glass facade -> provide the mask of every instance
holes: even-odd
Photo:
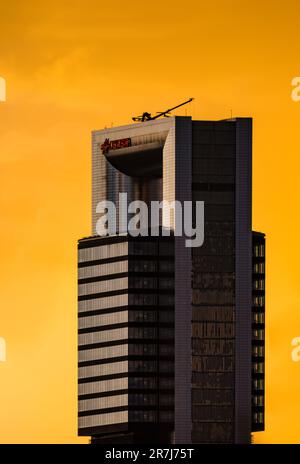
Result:
[[[252,291],[253,295],[252,318],[252,431],[260,431],[264,430],[265,424],[265,419],[264,415],[265,407],[265,237],[263,233],[253,232],[252,239],[252,254],[253,272],[252,276],[253,286]]]
[[[135,239],[127,236],[116,236],[107,238],[93,237],[79,241],[78,298],[79,302],[78,335],[79,363],[79,435],[95,435],[108,424],[117,428],[125,426],[128,433],[134,424],[143,423],[156,427],[160,424],[168,425],[167,429],[174,428],[174,244],[173,237],[139,237]]]
[[[235,337],[235,214],[235,143],[236,133],[235,124],[231,122],[193,122],[193,200],[205,200],[205,240],[203,246],[192,250],[193,271],[192,276],[192,434],[193,443],[230,443],[234,441]]]

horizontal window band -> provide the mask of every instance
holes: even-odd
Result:
[[[212,323],[217,324],[228,324],[233,325],[235,324],[235,320],[234,319],[230,320],[226,320],[224,321],[220,319],[216,320],[202,320],[192,319],[192,324]]]
[[[108,308],[103,309],[88,311],[82,311],[78,313],[78,318],[83,318],[91,316],[117,313],[118,312],[128,311],[129,310],[129,306],[118,306],[120,307]]]
[[[112,330],[115,329],[129,327],[129,323],[127,322],[122,322],[118,323],[106,325],[104,325],[97,327],[91,327],[82,329],[78,329],[78,334],[83,334],[94,333]]]
[[[221,192],[231,191],[235,191],[235,184],[233,183],[192,183],[192,190],[204,191]]]
[[[84,411],[78,413],[78,417],[81,417],[97,415],[106,414],[114,412],[126,411],[128,410],[129,412],[136,411],[151,411],[158,412],[158,408],[157,405],[127,405],[129,406],[124,406],[107,408],[99,409]],[[160,405],[159,408],[159,412],[164,411],[172,411],[174,410],[174,406],[168,406]]]
[[[171,396],[174,395],[174,389],[166,388],[168,389],[160,388],[155,388],[151,387],[147,388],[148,387],[138,389],[136,388],[130,388],[130,387],[127,389],[115,390],[102,392],[100,393],[85,394],[81,395],[78,396],[78,400],[82,400],[98,398],[107,397],[126,394],[130,395],[139,394],[146,394],[144,395],[151,394],[155,395],[162,394],[167,394]]]
[[[123,295],[127,295],[129,293],[129,289],[128,288],[124,288],[124,289],[106,292],[102,292],[93,294],[79,296],[78,299],[78,303],[79,301],[83,301],[92,300],[98,298],[103,298],[113,296]]]
[[[118,262],[128,261],[128,259],[129,257],[127,253],[126,255],[116,256],[115,257],[99,259],[86,261],[82,261],[78,262],[78,268],[91,267],[98,265],[104,264],[108,264]]]
[[[100,398],[107,397],[115,396],[120,395],[124,395],[129,393],[129,390],[127,389],[122,389],[118,390],[107,391],[100,393],[96,393],[88,394],[78,395],[78,400],[80,401],[90,399]]]
[[[107,358],[96,360],[79,362],[77,367],[87,367],[85,363],[90,363],[87,365],[92,366],[110,364],[117,362],[128,361],[128,362],[139,361],[157,361],[159,366],[159,362],[167,361],[174,362],[174,355],[153,354],[155,355],[145,354],[128,354],[130,355],[118,356],[120,357]]]
[[[157,255],[139,254],[129,254],[131,255],[126,254],[126,255],[112,257],[110,258],[106,258],[86,261],[82,261],[78,262],[78,268],[91,267],[97,265],[106,264],[124,261],[150,261],[154,262],[161,261],[165,261],[174,262],[174,255],[161,255],[155,254]]]
[[[174,344],[174,338],[160,338],[154,337],[152,338],[134,338],[129,339],[127,338],[125,339],[109,341],[96,344],[100,346],[96,346],[94,343],[92,349],[97,348],[102,348],[121,345],[128,344],[129,346],[132,345],[141,344],[143,345],[159,343],[159,344],[164,345]],[[87,349],[87,348],[78,347],[78,351],[83,351]]]
[[[120,235],[108,236],[104,237],[96,235],[89,237],[83,238],[78,241],[78,248],[79,250],[88,248],[92,248],[104,246],[111,245],[119,243],[147,243],[168,242],[172,240],[172,236],[165,236],[161,235],[155,236],[150,236],[142,237],[144,236],[132,237],[129,233],[124,235]],[[151,228],[148,230],[151,231]]]
[[[117,407],[114,407],[99,409],[84,411],[78,412],[78,417],[92,416],[94,415],[103,414],[107,414],[115,412],[126,411],[128,410],[128,406],[121,406]]]
[[[92,300],[98,298],[103,298],[112,296],[125,295],[129,294],[132,295],[159,295],[157,296],[164,295],[174,295],[174,289],[155,289],[133,288],[128,288],[128,287],[123,289],[106,292],[101,292],[92,294],[84,295],[78,297],[78,301],[83,301]]]
[[[92,248],[121,243],[128,242],[128,235],[116,235],[107,237],[103,237],[99,235],[95,235],[93,236],[84,238],[79,240],[78,243],[78,248],[79,250],[88,248]]]
[[[78,384],[89,383],[99,381],[111,380],[115,379],[126,378],[128,377],[129,379],[136,378],[150,378],[157,379],[158,377],[158,373],[156,372],[126,372],[124,373],[118,373],[106,375],[89,377],[78,379]],[[165,372],[160,372],[159,374],[159,378],[167,378],[171,380],[174,380],[174,371],[173,373]]]
[[[95,326],[87,328],[79,329],[77,334],[83,334],[92,333],[126,327],[131,328],[174,328],[174,323],[170,322],[163,322],[159,321],[131,321],[120,323],[108,324],[110,325]]]
[[[78,368],[85,367],[100,365],[109,364],[126,361],[128,361],[128,355],[124,355],[124,356],[113,357],[100,359],[96,360],[84,361],[78,362]]]
[[[86,377],[78,379],[78,384],[92,383],[102,381],[118,379],[125,378],[129,378],[129,373],[127,372],[121,372],[123,373],[118,373],[106,375],[96,376],[90,377]],[[155,374],[152,374],[152,376],[155,376]]]
[[[230,374],[234,374],[235,370],[234,369],[226,370],[211,370],[207,369],[204,371],[197,371],[193,369],[192,370],[192,375],[197,374]]]
[[[106,314],[112,314],[116,312],[126,311],[133,311],[135,312],[140,310],[143,311],[163,311],[165,312],[170,311],[174,312],[174,306],[170,305],[144,305],[146,306],[140,305],[130,305],[126,306],[123,306],[96,310],[86,311],[82,311],[78,313],[78,317],[81,318],[97,315]]]
[[[82,351],[111,346],[123,344],[127,344],[125,343],[131,344],[134,340],[135,344],[138,344],[173,344],[174,342],[174,337],[170,338],[161,338],[155,337],[148,337],[138,338],[123,340],[116,340],[107,342],[84,345],[80,345],[78,348],[78,351]]]
[[[217,308],[221,308],[235,310],[235,305],[233,304],[226,304],[222,303],[222,304],[217,303],[209,304],[211,303],[205,304],[197,304],[193,303],[191,306],[193,307],[191,308],[198,308],[205,307],[212,308],[216,307]]]
[[[216,354],[199,354],[192,353],[192,357],[201,358],[213,358],[217,357],[228,358],[234,358],[234,354],[222,354],[224,353]],[[192,351],[196,351],[194,348]],[[201,340],[203,340],[202,337]]]
[[[78,279],[78,285],[103,281],[117,279],[130,276],[128,272],[123,272],[121,273],[116,273],[100,276],[93,277],[87,278]]]
[[[128,337],[127,339],[115,340],[96,344],[99,346],[93,345],[93,349],[96,348],[102,348],[114,346],[123,345],[128,344]],[[78,347],[78,351],[83,351],[87,349],[88,348],[80,347],[82,346]]]
[[[78,285],[83,284],[96,282],[100,281],[111,280],[126,277],[133,278],[142,277],[140,278],[147,277],[155,278],[159,279],[165,277],[170,277],[170,278],[174,277],[174,272],[152,271],[145,272],[143,271],[131,271],[131,270],[127,272],[110,274],[102,276],[98,276],[94,277],[78,279]]]

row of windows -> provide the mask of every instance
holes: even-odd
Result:
[[[129,354],[132,355],[157,355],[158,353],[163,356],[170,356],[174,354],[174,345],[166,344],[130,344],[129,347]]]
[[[130,411],[129,414],[129,420],[135,422],[157,422],[158,420],[158,412],[156,411]],[[173,422],[174,420],[174,413],[171,411],[160,411],[159,414],[159,422]]]
[[[252,349],[252,355],[256,357],[263,357],[264,355],[264,347],[262,346],[253,346]]]
[[[210,373],[204,372],[197,372],[193,371],[192,374],[192,379],[193,387],[210,388],[234,388],[235,380],[233,372],[221,372],[223,373],[217,372]]]
[[[126,294],[104,297],[106,298],[96,298],[88,300],[78,301],[78,309],[80,313],[84,313],[84,312],[119,307],[128,305],[128,294]]]
[[[235,272],[235,261],[234,256],[229,255],[225,256],[216,255],[208,256],[203,255],[198,257],[194,251],[199,248],[192,248],[193,262],[193,270],[201,272],[217,272],[221,273],[226,272]],[[202,246],[198,249],[201,250]]]
[[[193,289],[192,294],[192,304],[197,305],[233,305],[235,301],[234,289],[229,290],[227,289],[219,289],[221,290],[215,289],[212,290],[208,289]]]
[[[112,341],[128,339],[129,335],[129,331],[128,327],[118,328],[114,329],[88,333],[79,334],[78,338],[78,342],[79,346],[94,344],[99,343],[104,343]]]
[[[202,247],[198,249],[194,249],[195,254],[206,255],[210,256],[211,255],[232,255],[234,251],[234,241],[233,237],[215,237],[209,236],[205,238],[204,243]],[[205,215],[213,206],[206,205]],[[218,207],[221,209],[226,208],[232,208],[227,205],[223,205]],[[215,204],[214,208],[216,208]]]
[[[192,356],[192,370],[200,372],[232,372],[234,369],[234,358],[229,356],[225,357],[219,356],[210,356],[206,357],[198,356]]]
[[[195,355],[234,355],[234,342],[229,340],[207,340],[198,338],[196,339],[192,338],[192,354]]]
[[[130,242],[129,246],[130,254],[137,255],[174,255],[174,243],[171,241],[164,241],[163,243],[158,241],[154,242],[147,241],[135,242]]]
[[[129,405],[149,406],[153,406],[158,405],[158,403],[163,406],[170,406],[174,404],[174,395],[169,394],[165,394],[159,393],[159,395],[155,394],[146,394],[143,393],[139,394],[130,394],[129,397]]]
[[[128,322],[128,310],[111,313],[105,314],[100,314],[93,316],[83,317],[79,318],[78,323],[78,328],[83,329],[95,327],[102,327],[108,325],[123,323]]]
[[[220,322],[221,323],[206,322],[198,323],[194,322],[192,325],[192,337],[209,338],[234,338],[234,324],[230,323],[226,323]]]
[[[174,270],[174,262],[170,261],[160,260],[156,261],[144,260],[130,260],[129,263],[129,271],[136,272],[173,272]]]
[[[127,376],[122,378],[111,379],[100,381],[91,382],[83,383],[78,384],[78,394],[83,395],[99,393],[113,391],[117,390],[128,389],[128,380]],[[128,366],[127,369],[128,371]]]
[[[89,295],[99,293],[115,291],[124,289],[128,289],[128,277],[122,277],[124,278],[113,279],[82,284],[79,284],[78,289],[78,296]]]
[[[167,295],[145,294],[133,294],[123,293],[125,294],[118,295],[101,297],[87,300],[79,301],[78,304],[79,313],[90,311],[105,309],[123,306],[127,306],[129,304],[135,306],[154,306],[158,305],[163,306],[170,306],[174,305],[174,295]]]
[[[252,369],[254,374],[260,374],[264,373],[264,363],[262,362],[258,362],[260,363],[253,363],[252,365]]]
[[[152,406],[157,405],[158,401],[158,395],[156,394],[147,394],[141,393],[139,394],[130,394],[129,397],[129,405],[148,405]]]
[[[234,439],[233,433],[234,431],[233,424],[229,423],[203,422],[193,423],[192,439],[194,443],[232,443]]]
[[[264,307],[265,303],[265,297],[263,296],[254,296],[253,299],[253,305],[257,307]]]
[[[159,320],[161,322],[173,322],[174,320],[174,311],[169,311],[165,310],[160,312],[156,311],[147,310],[145,311],[140,310],[138,311],[129,311],[129,321],[132,322],[155,322]]]
[[[203,144],[210,144],[207,146],[211,147],[212,153],[213,153],[217,150],[223,153],[223,151],[233,156],[235,153],[235,131],[230,128],[229,131],[229,122],[227,128],[225,121],[224,123],[216,122],[211,131],[208,127],[205,131],[203,127],[202,130],[193,130],[193,144],[202,144],[199,148],[199,152],[194,151],[195,155],[200,154],[203,156],[202,150]],[[225,150],[226,146],[228,146],[228,150]],[[228,145],[223,146],[223,144],[230,144]]]
[[[79,346],[82,346],[100,343],[105,343],[113,341],[129,339],[155,339],[158,337],[161,339],[174,339],[174,329],[165,327],[123,327],[119,328],[79,334],[78,338],[78,342]]]
[[[78,411],[83,412],[102,409],[107,409],[107,408],[127,406],[128,404],[128,394],[118,395],[108,396],[83,400],[79,400],[78,405]]]
[[[264,262],[262,263],[254,263],[253,270],[254,273],[260,274],[264,274],[265,272],[265,264]]]
[[[78,351],[78,361],[81,362],[94,361],[123,356],[128,356],[128,344],[123,344],[121,345],[113,346],[83,350]],[[107,365],[103,366],[103,371],[112,364]]]
[[[130,377],[128,380],[129,388],[133,388],[138,389],[136,388],[145,389],[153,389],[157,388],[157,378],[155,377]]]
[[[196,188],[195,190],[193,189],[192,197],[193,201],[204,201],[206,205],[210,203],[213,204],[234,204],[234,190],[229,191],[229,189],[232,189],[231,185],[210,184],[206,183],[207,184],[193,184]]]
[[[128,242],[122,242],[120,243],[110,244],[99,246],[81,249],[79,249],[78,253],[78,257],[79,263],[97,260],[106,259],[128,255]]]
[[[192,307],[192,320],[195,321],[229,322],[233,322],[235,314],[234,313],[234,306],[222,307],[206,307],[200,306],[202,307]]]
[[[265,280],[263,279],[254,279],[253,282],[253,289],[256,290],[264,290],[265,288]]]
[[[154,388],[152,389],[157,388],[158,385],[161,390],[161,388],[170,389],[174,388],[174,378],[173,376],[171,377],[159,377],[159,379],[156,378],[158,377],[130,377],[128,380],[129,388],[139,388],[143,389]]]
[[[264,396],[260,395],[258,396],[254,395],[252,398],[253,407],[254,406],[258,406],[263,407],[264,405]]]
[[[129,372],[158,372],[156,371],[163,372],[173,372],[174,370],[174,363],[171,361],[158,361],[139,360],[135,361],[130,361],[129,364]]]
[[[153,277],[137,277],[133,278],[129,278],[129,284],[130,288],[145,289],[173,289],[174,287],[174,279],[170,277],[166,278],[162,277],[158,279]]]
[[[158,304],[163,306],[164,305],[173,305],[174,303],[174,296],[172,295],[167,295],[135,294],[130,294],[129,297],[129,304],[132,305],[139,305],[137,306],[146,305],[156,305]]]
[[[132,146],[139,145],[143,145],[149,143],[158,142],[162,142],[160,143],[164,144],[167,134],[167,132],[162,131],[160,132],[151,133],[149,134],[137,135],[131,138]]]
[[[193,272],[192,279],[192,288],[207,289],[227,289],[231,290],[235,288],[235,281],[233,273],[207,273],[196,271],[198,272]]]
[[[233,416],[234,412],[233,407],[229,406],[216,406],[212,405],[208,406],[202,405],[201,406],[193,405],[192,412],[193,420],[198,421],[210,421],[215,422],[219,421],[226,422],[230,422],[233,420]]]
[[[261,312],[255,312],[251,313],[253,314],[253,319],[252,317],[253,323],[260,324],[264,324],[265,322],[265,314]]]
[[[192,400],[193,404],[197,404],[195,403],[206,405],[212,404],[229,405],[233,404],[234,400],[234,390],[228,389],[205,389],[199,388],[201,389],[193,389],[192,394]]]
[[[204,174],[219,175],[235,175],[235,159],[231,158],[204,158],[202,157],[200,158],[193,159],[193,175],[197,176],[197,174],[206,175]]]
[[[257,329],[253,330],[253,339],[256,340],[264,340],[264,329]]]
[[[263,412],[255,412],[253,416],[254,422],[255,423],[257,423],[262,424],[264,421],[264,416]]]
[[[79,429],[82,429],[90,427],[96,427],[106,425],[110,425],[119,423],[123,423],[128,421],[128,411],[121,411],[117,412],[102,414],[98,414],[80,417],[79,418]]]
[[[264,257],[265,253],[265,248],[263,244],[258,244],[254,246],[254,256],[257,257]]]
[[[128,372],[128,361],[113,362],[105,364],[99,364],[88,366],[78,367],[78,375],[79,379],[83,379],[97,377],[104,375],[110,375],[126,373]]]
[[[264,390],[264,380],[262,379],[254,379],[253,382],[253,389],[256,390]]]
[[[121,273],[128,272],[128,260],[126,260],[108,263],[103,264],[99,264],[91,266],[81,267],[78,270],[78,279],[83,279],[101,276],[117,274]]]
[[[80,267],[78,270],[78,278],[81,279],[90,278],[99,276],[112,275],[129,271],[136,272],[174,272],[174,261],[158,260],[131,260],[126,259],[121,261],[87,266],[85,267]]]

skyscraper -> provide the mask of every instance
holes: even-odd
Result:
[[[252,120],[245,117],[223,121],[194,121],[189,117],[173,117],[92,132],[93,162],[92,236],[79,240],[79,435],[91,435],[93,443],[141,443],[145,442],[182,443],[251,443],[251,431],[263,429],[264,419],[264,284],[253,268],[263,260],[254,253],[256,241],[264,240],[263,234],[252,234]],[[150,206],[153,201],[204,202],[204,244],[198,247],[186,247],[186,237],[174,234],[177,212],[167,224],[171,230],[170,237],[163,236],[162,228],[166,228],[167,212],[163,206],[157,236],[132,237],[127,231],[127,223],[122,215],[119,193],[127,193],[127,202],[141,200]],[[97,236],[98,204],[104,200],[112,201],[120,217],[114,234],[104,237]]]

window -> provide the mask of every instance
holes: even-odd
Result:
[[[265,320],[264,322],[265,316],[264,318],[264,313],[259,313],[255,312],[254,314],[253,312],[253,322],[257,324],[264,324]]]

